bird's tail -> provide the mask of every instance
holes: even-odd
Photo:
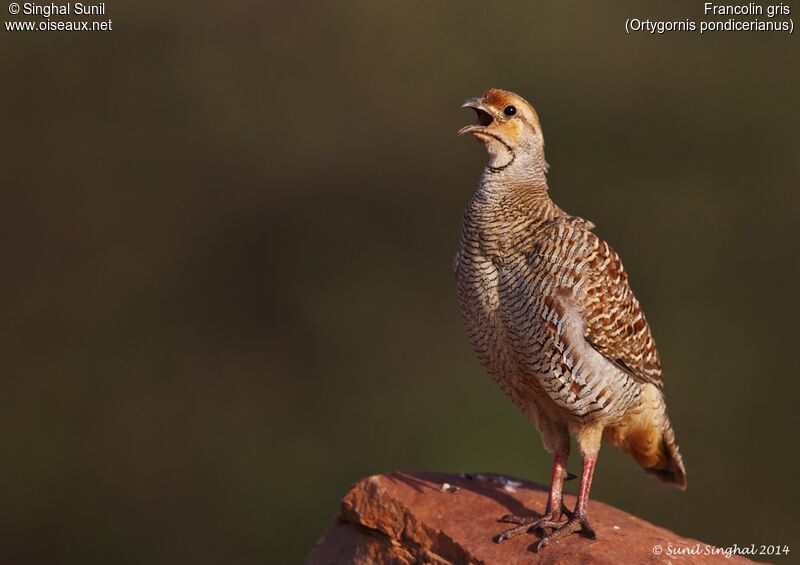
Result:
[[[657,463],[650,467],[643,467],[646,472],[655,476],[662,481],[666,483],[677,487],[683,490],[687,485],[686,472],[673,429],[668,417],[664,419],[663,427],[664,431],[661,440],[658,459]]]

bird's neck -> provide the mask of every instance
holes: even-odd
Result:
[[[494,171],[487,166],[473,198],[471,208],[496,220],[502,218],[512,222],[523,221],[537,223],[549,221],[556,217],[566,215],[552,200],[549,195],[549,189],[544,172],[539,176],[519,176],[508,174],[503,171]]]
[[[482,249],[490,255],[505,255],[522,250],[528,246],[542,225],[558,217],[567,215],[550,198],[546,181],[533,182],[529,179],[516,179],[493,172],[487,168],[475,193],[467,208],[462,237],[464,241],[480,241]]]
[[[549,205],[554,205],[548,196],[547,172],[549,167],[544,157],[542,146],[530,147],[521,145],[512,155],[511,161],[500,167],[495,166],[492,158],[484,169],[476,195],[491,201],[501,201],[506,204],[510,202],[516,203],[527,212],[547,214]]]

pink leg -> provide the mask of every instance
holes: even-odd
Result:
[[[543,537],[537,546],[537,552],[544,547],[550,542],[575,532],[580,532],[591,539],[595,539],[596,535],[594,531],[588,523],[588,502],[592,479],[596,461],[596,458],[585,458],[583,461],[582,473],[576,506],[572,516],[567,523],[556,529],[550,534]]]
[[[547,510],[548,514],[560,513],[562,505],[562,497],[563,485],[566,474],[566,466],[568,458],[568,452],[560,452],[555,455],[550,491],[548,499]]]
[[[596,458],[588,458],[583,461],[582,475],[580,483],[579,492],[576,504],[575,511],[575,515],[584,517],[587,515],[589,494],[596,462]]]
[[[501,522],[513,523],[518,525],[499,534],[494,540],[498,543],[524,533],[531,532],[538,528],[556,528],[562,525],[560,521],[562,512],[562,493],[563,485],[566,474],[566,465],[568,458],[569,451],[562,451],[555,454],[550,490],[545,514],[539,518],[524,516],[507,515],[500,519]]]

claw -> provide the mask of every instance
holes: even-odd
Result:
[[[540,540],[536,546],[535,551],[537,553],[541,552],[542,549],[547,545],[549,541],[547,537],[545,537]]]
[[[578,532],[590,539],[596,539],[596,533],[590,525],[586,517],[577,517],[573,515],[566,523],[542,538],[536,546],[537,553],[552,541],[559,539],[572,533]]]
[[[499,543],[525,533],[532,533],[539,529],[543,530],[546,534],[550,529],[557,529],[565,523],[561,521],[561,513],[550,512],[538,518],[530,516],[517,516],[510,514],[505,515],[499,519],[499,522],[516,524],[518,525],[502,532],[494,538],[495,543]]]
[[[499,544],[500,543],[508,539],[509,539],[514,536],[511,536],[507,535],[507,532],[503,532],[495,537],[494,541]]]

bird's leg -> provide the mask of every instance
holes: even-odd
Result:
[[[501,533],[495,539],[498,543],[524,533],[532,532],[538,528],[546,529],[555,528],[561,525],[562,512],[570,516],[570,512],[563,504],[562,494],[563,484],[566,474],[566,467],[569,451],[562,450],[555,453],[551,485],[545,514],[538,518],[530,516],[518,516],[509,514],[501,518],[501,522],[517,524],[518,525]]]
[[[588,502],[593,473],[596,461],[596,457],[584,457],[583,462],[582,475],[575,509],[567,522],[542,538],[536,548],[538,552],[549,543],[574,532],[580,532],[591,539],[595,539],[596,535],[588,521]]]

